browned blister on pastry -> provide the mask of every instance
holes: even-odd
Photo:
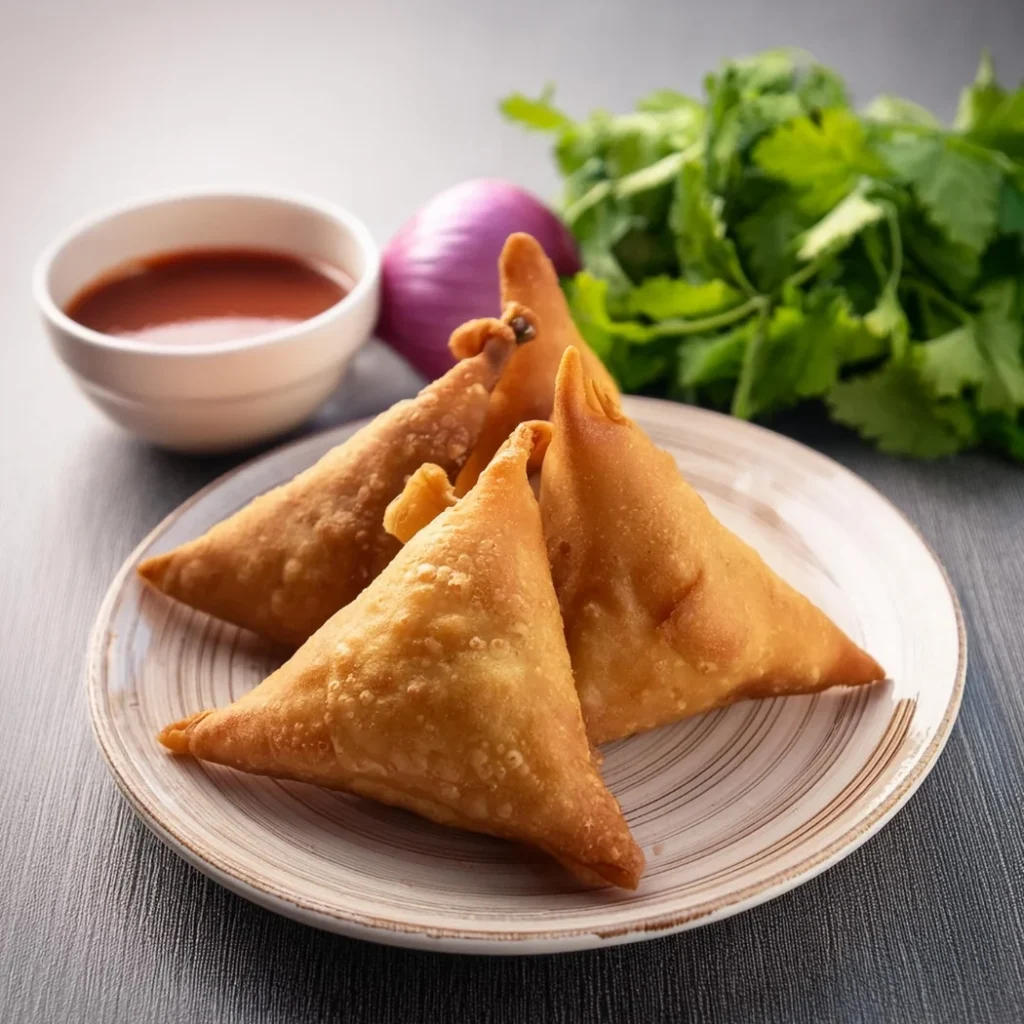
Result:
[[[472,321],[455,331],[451,345],[463,358],[456,366],[413,398],[396,404],[292,481],[261,496],[195,540],[142,562],[138,573],[164,593],[195,608],[294,647],[302,643],[338,609],[353,599],[393,559],[401,544],[383,528],[383,511],[421,464],[434,463],[453,479],[476,442],[487,414],[490,395],[518,344],[533,337],[537,324],[530,310],[510,303],[502,318]]]
[[[743,699],[814,692],[836,685],[861,685],[882,679],[885,671],[816,607],[776,575],[754,550],[723,526],[680,473],[673,459],[622,413],[616,398],[585,378],[579,354],[570,350],[564,356],[557,383],[552,439],[543,464],[540,503],[555,583],[584,716],[593,742],[602,743]]]
[[[478,441],[456,482],[456,493],[465,494],[516,425],[532,419],[548,420],[552,409],[555,379],[562,354],[570,344],[580,349],[586,372],[611,394],[618,394],[614,380],[581,336],[573,321],[555,269],[538,242],[530,235],[516,232],[506,240],[499,262],[502,302],[521,303],[536,313],[539,333],[535,341],[516,352],[492,395],[486,421]]]
[[[413,811],[440,823],[525,842],[548,852],[588,882],[636,888],[644,861],[615,800],[602,783],[591,753],[574,685],[542,535],[540,513],[525,472],[532,451],[547,440],[548,423],[521,425],[469,494],[421,529],[362,595],[332,617],[278,672],[228,708],[200,714],[165,728],[160,738],[170,749],[243,770],[346,790]]]

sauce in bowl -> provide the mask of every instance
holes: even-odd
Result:
[[[277,252],[252,249],[196,249],[157,255],[123,266],[86,287],[71,299],[63,311],[80,325],[105,334],[167,347],[209,345],[245,340],[303,322],[337,304],[351,289],[353,281],[336,266]]]

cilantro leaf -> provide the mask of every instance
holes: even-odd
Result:
[[[616,355],[612,361],[612,371],[621,388],[629,392],[636,392],[646,388],[654,382],[666,376],[674,365],[676,360],[675,345],[664,342],[632,348],[621,347],[616,349]]]
[[[987,55],[962,97],[954,128],[946,129],[923,107],[895,96],[880,96],[859,114],[852,108],[841,78],[798,51],[776,50],[727,62],[706,78],[703,102],[668,88],[648,94],[630,114],[596,111],[576,122],[556,107],[549,87],[536,100],[513,94],[501,105],[505,115],[528,129],[550,133],[564,182],[563,217],[578,242],[585,271],[563,285],[578,328],[625,390],[638,389],[731,409],[737,416],[762,417],[809,398],[825,397],[835,418],[851,425],[885,450],[932,458],[980,443],[1024,462],[1024,91],[1001,87]]]
[[[502,100],[499,107],[506,118],[530,130],[546,132],[559,131],[572,125],[571,119],[552,104],[553,88],[549,85],[538,99],[531,99],[520,93],[515,93]]]
[[[719,193],[723,191],[739,160],[739,137],[738,110],[742,102],[743,92],[737,79],[736,69],[726,64],[719,75],[709,74],[705,80],[705,87],[708,97],[707,111],[708,115],[703,144],[703,168],[706,187]]]
[[[929,342],[913,347],[918,369],[922,378],[935,394],[941,397],[959,396],[967,387],[980,384],[986,378],[987,370],[985,362],[978,348],[973,323],[968,323]]]
[[[936,135],[929,134],[925,135],[897,130],[887,132],[875,141],[875,148],[891,173],[901,184],[909,185],[927,172],[929,168],[939,157],[943,147],[942,139]]]
[[[941,125],[938,119],[927,109],[909,100],[885,94],[877,97],[864,109],[863,116],[869,120],[884,123],[907,124],[939,129]]]
[[[635,391],[668,374],[675,359],[675,342],[644,333],[642,325],[612,320],[607,309],[608,283],[584,271],[564,283],[565,294],[574,320],[583,337],[608,368],[620,386],[626,391]],[[640,339],[632,338],[631,333],[635,329],[641,333]],[[631,344],[636,340],[641,340],[643,344]]]
[[[615,345],[615,338],[601,325],[607,318],[607,297],[608,283],[595,277],[587,272],[581,272],[563,282],[563,288],[574,322],[586,341],[602,361],[609,365]]]
[[[907,136],[898,133],[878,145],[887,164],[900,180],[909,184],[931,223],[953,243],[980,252],[992,237],[996,224],[1002,174],[995,164],[966,149],[955,139],[944,139],[938,136]]]
[[[722,286],[722,282],[685,287],[674,295],[658,294],[659,288],[647,296],[654,302],[687,299],[695,304],[699,301],[707,303],[713,298],[729,301],[733,307],[708,316],[684,318],[680,317],[662,318],[653,323],[642,323],[636,320],[615,318],[609,310],[610,285],[608,281],[594,276],[586,271],[580,271],[566,287],[573,310],[574,316],[612,338],[622,339],[638,346],[663,338],[678,338],[704,333],[729,326],[749,316],[762,300],[749,300],[741,306],[735,306]],[[628,296],[622,304],[628,311],[632,301]],[[687,282],[669,282],[686,286]]]
[[[1008,178],[1003,182],[999,205],[998,222],[999,230],[1004,233],[1024,235],[1024,184],[1012,180]]]
[[[869,148],[863,126],[852,112],[840,109],[828,109],[823,112],[819,124],[808,117],[798,118],[781,127],[757,144],[753,154],[754,161],[765,173],[789,184],[800,191],[807,212],[823,214],[852,189],[861,175],[883,175],[886,168]]]
[[[929,222],[917,217],[909,217],[901,221],[904,243],[909,256],[923,267],[954,295],[959,296],[968,293],[978,276],[980,268],[980,254],[972,247],[951,241]]]
[[[614,291],[618,294],[624,293],[632,287],[632,282],[621,267],[616,255],[616,248],[634,226],[633,214],[617,205],[598,201],[578,216],[572,224],[573,231],[578,240],[584,264],[611,284]]]
[[[799,209],[790,193],[777,194],[761,204],[736,225],[735,232],[745,260],[750,267],[756,281],[762,289],[769,290],[778,286],[791,270],[794,260],[797,239],[809,225],[811,219]]]
[[[886,213],[881,205],[866,198],[858,191],[853,191],[823,218],[803,235],[798,254],[800,260],[811,260],[828,251],[834,251],[844,246],[858,233],[869,225],[882,219]]]
[[[803,115],[815,115],[823,108],[848,106],[844,83],[833,71],[814,62],[807,54],[791,49],[778,49],[726,62],[719,72],[706,77],[708,119],[704,147],[708,186],[714,193],[729,197],[742,186],[745,162],[749,159],[749,151],[762,137],[777,127]]]
[[[844,81],[834,70],[805,58],[798,67],[794,83],[794,90],[802,102],[807,113],[812,113],[829,108],[845,108],[851,105]]]
[[[1009,279],[1021,277],[1021,269],[1024,262],[1024,237],[1012,234],[997,236],[985,251],[980,262],[979,275],[975,284],[975,292],[971,299],[975,302],[980,301],[980,295],[988,285]]]
[[[868,332],[878,339],[890,339],[894,355],[901,359],[909,344],[909,323],[905,312],[894,290],[887,288],[882,294],[876,307],[864,317],[863,323]]]
[[[1016,92],[1009,94],[987,120],[969,133],[971,139],[993,149],[999,150],[1016,161],[1024,161],[1024,87],[1020,87]]]
[[[642,219],[635,219],[632,228],[615,247],[615,255],[621,267],[631,282],[640,281],[652,275],[670,275],[675,273],[677,266],[675,248],[671,236],[665,233],[654,233],[647,230]]]
[[[1019,314],[1015,309],[1016,289],[1013,282],[1006,281],[987,287],[979,296],[984,308],[977,318],[934,340],[913,347],[920,376],[936,395],[943,397],[958,395],[968,388],[977,388],[977,405],[982,412],[999,412],[1014,416],[1024,404],[1024,360],[1021,355],[1024,335]]]
[[[705,84],[708,100],[708,118],[704,142],[706,181],[711,191],[720,194],[728,193],[731,180],[739,170],[743,150],[760,134],[779,121],[772,120],[771,100],[790,102],[787,112],[775,114],[780,118],[795,116],[801,112],[799,104],[787,91],[794,74],[794,61],[791,54],[778,50],[726,62],[717,74],[708,74]]]
[[[847,324],[842,321],[838,306],[831,304],[825,308],[807,315],[797,309],[785,306],[776,308],[766,326],[747,349],[742,375],[749,379],[747,386],[738,388],[733,408],[734,415],[749,418],[794,404],[798,399],[825,395],[835,382],[846,352],[848,339]]]
[[[670,111],[686,110],[691,112],[695,118],[703,117],[703,106],[699,101],[674,90],[668,89],[658,89],[637,101],[637,109],[641,111],[659,113]]]
[[[691,118],[685,111],[680,114],[639,113],[607,119],[602,148],[602,156],[608,175],[620,179],[648,167],[671,154],[674,148],[667,136],[669,127],[677,120],[676,129],[687,133],[693,129]]]
[[[955,129],[966,132],[974,130],[988,121],[995,110],[999,108],[1006,96],[1006,92],[995,80],[995,71],[990,52],[986,50],[982,54],[974,81],[962,91],[954,125]]]
[[[808,307],[825,318],[827,329],[832,335],[843,367],[876,360],[890,353],[892,332],[887,331],[879,335],[869,327],[865,319],[853,313],[848,295],[841,289],[828,286],[809,296]]]
[[[1024,424],[1008,416],[988,414],[979,418],[979,431],[987,443],[1012,458],[1024,462]]]
[[[588,271],[581,271],[573,278],[567,291],[574,316],[578,322],[596,329],[609,338],[615,337],[640,343],[658,336],[658,327],[645,325],[632,321],[613,320],[608,310],[609,292],[609,282],[605,279],[596,277]],[[610,342],[598,342],[607,353],[611,347]]]
[[[734,307],[743,300],[742,294],[719,278],[697,284],[664,276],[647,278],[628,295],[627,308],[632,315],[646,316],[653,320],[663,320],[677,318],[696,318]]]
[[[834,417],[840,422],[855,429],[885,452],[929,459],[955,454],[975,441],[974,423],[967,403],[957,399],[938,402],[921,381],[912,366],[897,361],[876,372],[836,384],[828,397],[828,403]]]
[[[747,346],[753,337],[757,325],[756,320],[752,319],[740,327],[717,336],[688,338],[679,348],[677,379],[679,385],[685,389],[727,380],[734,380],[739,374]]]
[[[992,237],[996,226],[997,206],[1002,179],[1001,172],[993,164],[960,150],[951,141],[938,147],[932,157],[916,168],[912,176],[915,192],[930,220],[954,243],[980,252]]]
[[[590,184],[606,177],[603,154],[608,132],[609,116],[598,111],[585,121],[565,125],[558,133],[554,150],[559,169],[567,179],[567,192],[570,198],[574,191],[572,186],[574,177],[579,174]],[[580,194],[578,188],[574,194]]]
[[[1017,160],[1024,160],[1024,85],[1010,94],[997,83],[990,54],[986,52],[982,57],[974,83],[963,91],[954,127],[965,133],[967,137],[983,145],[1002,152]]]
[[[976,342],[988,370],[978,389],[978,406],[983,411],[993,411],[1013,414],[1024,405],[1024,360],[1022,356],[1022,342],[1024,335],[1015,282],[1006,281],[987,287],[979,296],[983,309],[976,321]]]
[[[722,67],[722,77],[732,76],[740,92],[754,95],[765,92],[774,93],[783,93],[791,90],[798,60],[804,56],[795,50],[787,48],[776,48],[763,51],[758,54],[740,57],[727,62]]]
[[[699,280],[723,279],[742,288],[746,292],[752,291],[740,264],[735,245],[727,235],[722,213],[722,201],[708,190],[704,171],[699,163],[691,161],[683,165],[677,178],[675,197],[669,218],[669,223],[675,235],[678,259],[684,274]]]

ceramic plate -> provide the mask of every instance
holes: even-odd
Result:
[[[90,709],[95,732],[116,782],[139,815],[161,839],[197,868],[248,899],[309,924],[366,939],[418,947],[480,953],[534,953],[597,947],[658,936],[722,918],[777,896],[845,857],[885,823],[908,799],[938,757],[956,716],[965,674],[965,638],[957,600],[938,561],[902,515],[870,486],[826,457],[769,431],[707,411],[631,397],[625,408],[675,459],[721,520],[756,547],[777,572],[810,597],[888,669],[892,680],[874,687],[744,703],[607,746],[603,771],[648,859],[638,892],[584,891],[558,865],[513,844],[441,828],[410,814],[303,784],[277,782],[170,756],[153,738],[160,726],[201,709],[229,704],[276,667],[275,655],[249,634],[186,609],[139,584],[133,569],[141,559],[192,538],[272,486],[284,482],[357,429],[357,423],[280,449],[222,477],[175,511],[136,549],[111,586],[94,629],[89,664]]]

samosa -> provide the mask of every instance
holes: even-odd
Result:
[[[578,332],[571,315],[555,269],[538,242],[527,233],[514,233],[508,237],[501,253],[499,267],[502,302],[522,304],[535,312],[538,322],[538,335],[535,341],[514,353],[504,374],[492,393],[486,421],[475,447],[456,481],[456,492],[465,494],[517,424],[533,419],[546,420],[550,418],[553,403],[555,379],[562,354],[570,344],[580,349],[586,373],[600,383],[603,389],[614,395],[618,393],[614,380]]]
[[[624,415],[615,396],[586,376],[580,354],[570,348],[564,356],[558,375],[552,424],[555,432],[542,466],[540,504],[551,564],[584,717],[593,743],[599,744],[747,698],[809,693],[837,685],[861,685],[883,679],[885,671],[807,599],[778,577],[754,550],[723,526],[682,476],[670,455],[658,449],[641,429]]]
[[[501,320],[491,318],[468,322],[451,335],[450,348],[462,360],[446,374],[423,389],[415,398],[397,403],[290,482],[263,495],[198,538],[164,554],[147,559],[138,567],[139,574],[166,594],[193,607],[293,647],[299,646],[337,610],[351,601],[393,559],[401,544],[384,530],[382,520],[387,504],[401,492],[407,479],[424,463],[435,463],[452,479],[466,460],[484,425],[491,394],[518,345],[534,337],[538,323],[529,309],[509,303]]]
[[[520,841],[545,849],[589,884],[637,885],[644,861],[616,802],[601,780],[585,733],[543,540],[539,509],[527,478],[528,459],[549,440],[549,424],[521,425],[468,495],[424,527],[356,600],[338,612],[285,664],[254,690],[225,709],[203,712],[165,728],[159,739],[172,750],[246,771],[332,787],[410,810],[440,823]],[[419,503],[423,493],[415,483],[397,503]]]

